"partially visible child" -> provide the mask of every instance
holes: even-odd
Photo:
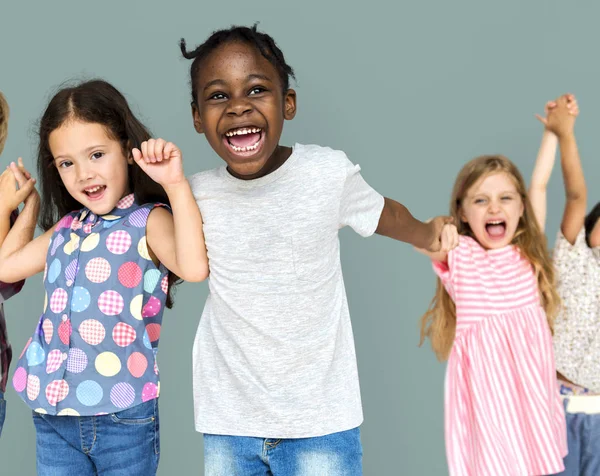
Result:
[[[433,349],[441,360],[448,358],[445,389],[445,435],[448,466],[451,475],[477,476],[548,475],[564,469],[562,459],[567,451],[564,413],[556,386],[551,331],[552,321],[559,303],[554,284],[554,273],[544,238],[535,219],[522,176],[514,164],[501,155],[481,156],[467,163],[455,181],[449,208],[457,226],[446,225],[447,242],[458,240],[458,246],[447,253],[429,253],[438,279],[436,294],[429,311],[422,318],[422,338],[430,337]]]
[[[562,300],[562,307],[554,326],[554,346],[560,391],[564,400],[567,422],[569,452],[564,461],[565,471],[559,474],[570,476],[582,475],[589,476],[600,474],[600,256],[600,202],[586,217],[587,197],[587,188],[574,133],[575,118],[578,112],[577,104],[573,95],[565,95],[550,103],[545,117],[540,118],[545,125],[544,137],[555,136],[559,142],[566,201],[561,224],[554,250],[553,259],[557,274],[558,291]],[[545,185],[551,173],[556,149],[556,139],[552,139],[554,146],[547,149],[546,153],[540,153],[534,171],[530,195],[535,203],[540,203],[535,213],[543,227],[546,206]]]
[[[0,282],[0,435],[1,435],[5,418],[6,404],[4,397],[12,355],[12,351],[8,336],[3,306],[5,301],[21,290],[24,280],[16,283],[6,283]],[[12,171],[6,170],[0,177],[0,219],[0,243],[4,240],[17,215],[16,210],[19,204],[34,190],[32,182],[17,192],[15,179]],[[4,96],[0,91],[0,155],[2,154],[8,134],[9,106]],[[14,191],[15,200],[10,200],[11,191]]]

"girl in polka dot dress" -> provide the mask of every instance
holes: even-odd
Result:
[[[32,240],[40,201],[29,202],[2,244],[0,252],[0,281],[15,282],[44,270],[45,305],[36,329],[23,351],[13,377],[13,387],[33,411],[37,445],[37,466],[39,475],[155,475],[159,459],[158,412],[159,379],[156,358],[164,308],[172,305],[170,290],[176,276],[189,281],[202,281],[209,274],[200,213],[183,172],[181,152],[173,143],[151,139],[148,131],[133,115],[124,97],[111,85],[103,81],[90,81],[59,91],[50,102],[40,122],[38,165],[41,188],[41,212],[39,223],[46,233]],[[18,185],[26,187],[30,175],[19,163],[10,165]]]

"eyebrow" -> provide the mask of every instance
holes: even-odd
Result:
[[[513,195],[519,195],[518,191],[510,191],[506,190],[499,193],[498,195],[504,195],[508,194]],[[472,198],[474,198],[480,196],[489,196],[489,194],[484,192],[480,192],[469,196]]]
[[[105,148],[108,147],[104,144],[97,144],[87,148],[82,152],[86,154],[90,152],[95,149],[101,148]],[[70,158],[72,157],[67,154],[65,155],[59,155],[54,157],[54,161],[61,159],[67,159],[65,158],[72,159]]]
[[[256,79],[258,79],[269,82],[273,83],[272,79],[267,76],[260,74],[249,74],[245,79],[246,82]],[[227,84],[224,80],[220,79],[214,79],[206,84],[204,88],[204,92],[205,91],[209,88],[216,85],[225,85]]]

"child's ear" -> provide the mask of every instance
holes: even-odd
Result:
[[[295,117],[296,113],[296,99],[297,99],[295,90],[292,89],[288,89],[284,97],[284,120],[291,120]]]
[[[133,165],[134,161],[132,154],[133,145],[130,140],[128,140],[126,145],[127,147],[126,160],[128,165]]]
[[[194,127],[198,134],[204,134],[204,130],[202,122],[200,118],[200,117],[197,105],[193,101],[191,105]]]

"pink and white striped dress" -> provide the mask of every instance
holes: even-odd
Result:
[[[447,366],[445,386],[445,434],[447,458],[450,474],[454,476],[523,475],[548,475],[564,470],[563,458],[567,453],[565,416],[557,388],[551,335],[544,310],[540,304],[537,281],[531,265],[514,246],[485,251],[472,237],[460,236],[458,247],[449,253],[447,264],[434,262],[434,268],[456,305],[457,319],[456,336]]]

